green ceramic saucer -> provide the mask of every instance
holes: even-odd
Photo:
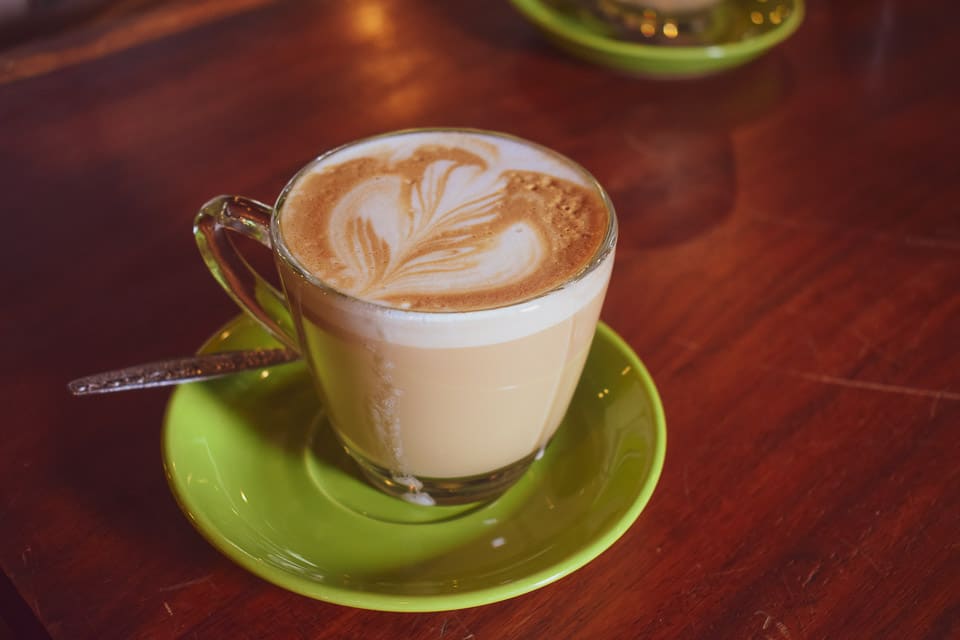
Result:
[[[597,19],[574,0],[510,0],[515,8],[561,49],[591,62],[641,75],[675,77],[706,75],[739,66],[759,56],[794,33],[804,20],[804,0],[723,0],[717,10],[721,16],[723,25],[697,39],[704,43],[698,46],[678,46],[644,43],[645,38],[637,32],[638,41],[625,40],[618,36],[618,29]]]
[[[304,365],[296,363],[178,387],[169,402],[162,439],[164,466],[171,490],[188,519],[213,546],[249,571],[277,585],[308,596],[343,605],[391,611],[438,611],[492,603],[537,589],[585,565],[615,542],[634,522],[652,494],[664,463],[666,431],[661,403],[649,375],[630,348],[608,326],[599,327],[584,374],[568,415],[546,452],[514,487],[492,503],[460,507],[421,507],[383,495],[364,482],[323,421]],[[236,318],[202,348],[202,352],[272,345],[272,341],[246,317]]]

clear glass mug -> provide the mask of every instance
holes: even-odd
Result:
[[[289,181],[273,207],[239,196],[220,196],[203,205],[193,227],[198,247],[211,273],[238,305],[283,344],[301,354],[306,361],[333,432],[373,486],[416,504],[458,504],[495,498],[519,478],[548,443],[567,410],[588,353],[611,272],[617,236],[615,212],[604,190],[582,167],[552,151],[505,134],[460,129],[400,131],[344,145],[312,160]],[[462,132],[508,139],[548,153],[575,172],[600,195],[608,215],[602,242],[584,270],[541,296],[509,305],[481,310],[430,312],[390,307],[348,295],[315,277],[290,251],[280,230],[286,200],[300,178],[322,166],[332,165],[354,146],[420,132],[444,134]],[[229,239],[228,230],[249,237],[271,249],[284,292],[277,291],[243,259]]]

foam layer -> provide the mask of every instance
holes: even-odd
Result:
[[[320,327],[323,331],[349,339],[432,349],[468,348],[510,342],[541,332],[567,321],[589,305],[603,301],[614,260],[613,248],[585,276],[551,293],[514,306],[461,313],[441,313],[411,312],[390,307],[365,304],[354,299],[330,295],[299,277],[282,261],[279,266],[285,287],[304,317],[304,325]]]
[[[405,133],[353,145],[324,158],[299,178],[286,197],[279,230],[291,254],[306,270],[335,289],[355,297],[396,308],[426,311],[465,311],[498,307],[533,298],[578,275],[594,258],[607,230],[609,213],[597,188],[586,174],[552,152],[513,139],[468,132],[433,131]]]

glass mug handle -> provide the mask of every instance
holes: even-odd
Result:
[[[198,248],[210,272],[231,298],[283,345],[296,352],[300,351],[291,317],[282,294],[253,269],[228,238],[227,231],[236,232],[258,242],[271,250],[270,223],[273,212],[272,208],[255,200],[239,196],[219,196],[207,202],[200,210],[194,222],[194,234]]]

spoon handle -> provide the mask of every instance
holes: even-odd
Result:
[[[267,367],[290,362],[299,359],[299,354],[289,349],[265,349],[261,350],[232,351],[152,362],[95,374],[68,382],[68,389],[74,395],[88,395],[172,385],[180,383],[219,377],[246,370]]]

